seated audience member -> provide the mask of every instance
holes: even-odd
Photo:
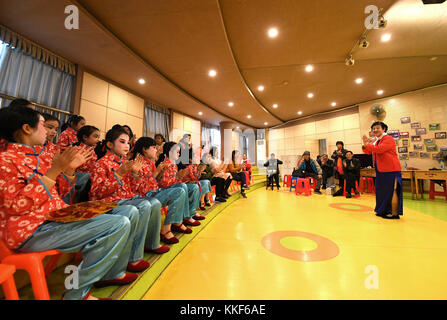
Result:
[[[322,181],[322,189],[326,189],[327,184],[330,188],[333,184],[334,168],[334,161],[333,161],[329,159],[327,154],[323,154],[317,161],[321,168],[323,173],[322,176],[323,176]]]
[[[83,127],[86,123],[84,117],[77,115],[72,115],[65,124],[62,125],[61,129],[61,133],[57,142],[57,143],[60,148],[62,152],[68,147],[77,142],[78,142],[77,135],[78,130]]]
[[[339,190],[332,195],[335,196],[339,196],[343,195],[344,189],[344,180],[345,180],[343,168],[343,160],[346,159],[346,154],[347,150],[344,149],[344,143],[341,141],[337,141],[336,144],[337,149],[334,151],[331,157],[334,161],[335,178],[339,180]]]
[[[279,180],[280,171],[279,170],[279,165],[284,163],[280,160],[275,158],[275,154],[273,153],[272,152],[270,159],[265,163],[264,164],[265,167],[267,167],[267,172],[268,182],[266,187],[266,191],[270,185],[271,186],[272,191],[274,187],[273,183],[273,179],[275,180],[278,191],[280,189]]]
[[[191,226],[198,226],[202,223],[194,219],[196,211],[199,206],[200,194],[199,186],[196,184],[191,184],[179,183],[187,173],[187,170],[183,169],[179,169],[180,165],[176,165],[180,155],[180,145],[173,142],[166,142],[163,147],[163,154],[161,154],[157,162],[157,167],[163,163],[167,168],[162,175],[159,175],[157,179],[158,183],[161,188],[175,187],[179,186],[183,188],[187,196],[183,208],[183,224]]]
[[[96,200],[115,201],[120,205],[132,205],[137,207],[139,214],[134,217],[130,218],[131,224],[131,230],[128,242],[125,249],[128,254],[129,261],[128,270],[132,272],[141,272],[149,267],[149,263],[143,259],[145,250],[156,250],[160,248],[161,206],[160,202],[155,199],[149,199],[143,198],[135,194],[132,190],[132,185],[137,183],[139,172],[146,161],[141,156],[131,161],[127,160],[126,156],[129,151],[129,137],[125,129],[120,126],[110,130],[106,134],[105,140],[98,144],[95,151],[97,153],[98,159],[91,169],[90,174],[91,179],[90,200]]]
[[[361,164],[359,160],[355,158],[353,158],[353,154],[351,151],[347,151],[346,154],[346,158],[343,162],[344,172],[346,187],[346,191],[347,193],[346,198],[351,198],[352,196],[351,194],[352,188],[357,196],[359,193],[355,186],[355,183],[360,175],[360,170]]]
[[[49,167],[48,162],[40,161],[35,147],[45,144],[47,132],[44,126],[44,118],[37,112],[26,107],[8,108],[0,109],[0,136],[8,141],[7,150],[0,155],[0,239],[9,249],[24,253],[37,252],[55,249],[65,252],[82,252],[83,262],[79,266],[79,283],[77,288],[67,289],[62,297],[67,300],[97,299],[89,295],[92,285],[101,279],[101,285],[121,285],[130,283],[136,279],[137,275],[125,274],[127,259],[122,253],[127,242],[130,229],[129,219],[122,215],[135,213],[136,209],[132,206],[122,206],[111,210],[110,214],[103,214],[88,220],[62,223],[47,220],[46,213],[68,207],[58,195],[63,194],[62,189],[70,189],[73,182],[75,169],[88,159],[88,151],[69,146],[62,154],[56,154]],[[62,172],[68,179],[60,179]]]
[[[7,106],[12,108],[17,107],[27,107],[33,109],[31,110],[35,110],[35,106],[29,101],[25,99],[17,98],[19,99],[15,99]],[[0,152],[2,152],[6,150],[7,141],[3,138],[0,138]]]
[[[242,160],[243,170],[243,171],[247,171],[249,173],[249,177],[251,181],[252,173],[252,164],[251,164],[249,159],[248,159],[246,154],[243,154]]]
[[[230,186],[232,181],[232,175],[226,171],[228,165],[222,162],[219,158],[219,152],[216,146],[210,149],[210,155],[211,157],[209,161],[209,165],[212,173],[213,173],[213,178],[211,181],[212,185],[216,185],[216,201],[225,202],[220,200],[224,200],[232,196],[227,192]],[[217,188],[219,186],[216,178],[220,178],[224,179],[225,183],[221,194]]]
[[[245,189],[249,189],[249,188],[246,182],[246,176],[244,172],[242,172],[241,158],[240,155],[239,151],[233,149],[232,154],[232,162],[228,165],[227,170],[227,172],[231,173],[233,180],[235,180],[239,182],[241,182],[241,189],[240,187],[242,197],[246,198]]]
[[[156,143],[157,152],[156,157],[158,160],[159,155],[163,153],[163,146],[166,141],[162,134],[155,134],[154,138]]]
[[[78,130],[77,136],[78,142],[73,145],[77,145],[82,146],[89,149],[94,150],[99,142],[100,138],[100,133],[99,129],[93,126],[87,125]],[[92,158],[86,163],[82,166],[78,168],[76,172],[83,173],[87,173],[91,171],[91,168],[97,160],[97,156],[95,152]]]
[[[139,155],[143,156],[146,162],[140,171],[139,181],[132,185],[133,191],[143,197],[150,198],[155,198],[160,202],[163,207],[167,205],[167,214],[162,227],[160,236],[163,241],[168,244],[178,243],[179,241],[170,230],[185,233],[190,233],[193,231],[182,224],[185,201],[187,201],[187,193],[180,185],[176,185],[166,188],[160,188],[158,184],[157,179],[162,176],[168,168],[166,164],[161,164],[157,167],[155,166],[157,149],[154,139],[147,137],[143,137],[138,139],[135,145],[134,150],[133,160]]]
[[[203,151],[201,160],[200,164],[205,165],[205,168],[201,174],[200,179],[201,180],[208,180],[212,190],[212,185],[211,181],[213,177],[213,174],[209,165],[210,156],[209,151]],[[208,197],[209,198],[205,197],[205,206],[207,207],[211,206],[212,195],[209,192]],[[218,183],[221,184],[220,190],[223,190],[225,182],[225,180],[221,178],[219,178]],[[217,193],[217,186],[216,184],[216,195]]]
[[[58,130],[59,126],[59,120],[55,116],[48,114],[43,114],[45,121],[44,126],[47,132],[47,139],[43,147],[40,157],[43,161],[47,161],[49,166],[51,166],[54,156],[60,151],[60,147],[53,143],[54,139],[57,135]]]
[[[201,176],[201,180],[205,180],[205,179],[209,180],[212,186],[216,186],[215,191],[216,194],[215,201],[220,202],[226,202],[226,197],[225,199],[226,192],[225,188],[227,180],[225,178],[216,176],[211,169],[210,162],[212,158],[210,153],[205,153],[202,157],[202,163],[206,164],[206,167],[204,171]],[[231,176],[228,179],[229,183],[228,188],[231,183]],[[209,206],[211,205],[208,201],[205,206]]]
[[[129,142],[130,148],[131,153],[135,145],[136,141],[136,136],[128,125],[123,125],[122,127],[125,129],[128,134],[130,138]]]
[[[301,178],[312,177],[312,178],[317,180],[317,184],[314,193],[318,194],[322,194],[320,190],[319,190],[321,185],[322,177],[322,170],[316,160],[310,158],[310,153],[309,151],[305,151],[298,165],[299,177]]]

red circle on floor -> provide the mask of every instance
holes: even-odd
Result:
[[[324,237],[315,234],[297,231],[278,231],[265,235],[261,242],[264,247],[269,251],[275,254],[288,259],[305,262],[311,262],[328,260],[336,257],[339,253],[339,247],[332,241]],[[309,239],[317,243],[318,247],[313,250],[293,250],[285,247],[280,243],[281,239],[286,237],[301,237]]]
[[[370,212],[374,210],[373,208],[366,206],[357,204],[349,203],[333,203],[329,205],[329,206],[333,208],[345,211],[358,212]],[[342,207],[345,206],[357,207],[357,209],[353,209]]]

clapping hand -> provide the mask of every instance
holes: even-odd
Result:
[[[364,134],[362,138],[363,140],[363,144],[365,145],[369,143],[369,138],[365,135]]]
[[[133,164],[131,169],[133,174],[136,175],[138,175],[141,169],[142,169],[146,162],[141,154],[138,154],[138,155],[135,160],[131,161],[129,161],[133,163]]]

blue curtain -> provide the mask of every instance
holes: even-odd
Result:
[[[0,42],[0,93],[15,97],[24,98],[33,102],[66,111],[70,111],[72,93],[72,89],[75,81],[74,76],[59,70],[28,55],[17,49],[8,46]]]
[[[149,106],[146,106],[145,111],[145,126],[144,133],[145,131],[145,136],[150,137],[154,137],[155,134],[162,134],[167,141],[169,140],[170,124],[170,114],[167,112],[160,112],[155,110]]]

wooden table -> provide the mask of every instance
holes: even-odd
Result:
[[[418,171],[414,171],[414,177],[416,184],[416,199],[420,198],[419,197],[419,185],[418,180],[443,180],[447,181],[447,170],[416,170]],[[421,199],[423,199],[423,194],[424,192],[423,188],[423,184],[422,186]]]
[[[402,179],[410,179],[412,198],[413,200],[415,196],[416,193],[416,199],[417,197],[417,188],[416,186],[416,191],[415,193],[414,173],[418,171],[410,170],[403,170],[401,171],[402,177]],[[366,168],[360,170],[360,176],[363,177],[376,177],[376,172],[374,168]]]

